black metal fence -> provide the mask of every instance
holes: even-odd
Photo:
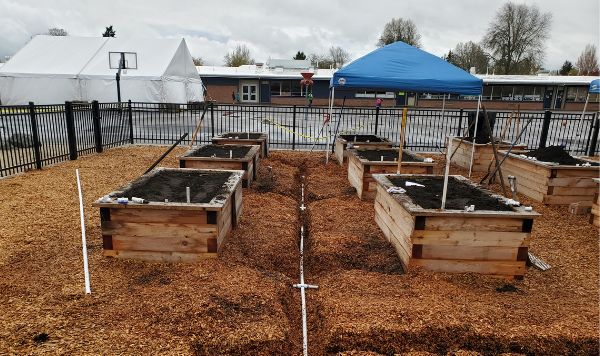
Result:
[[[368,133],[382,136],[399,143],[399,124],[402,113],[402,108],[360,108],[356,107],[334,108],[329,127],[323,125],[329,111],[327,107],[220,105],[140,103],[67,103],[59,105],[0,106],[0,177],[60,162],[125,144],[172,144],[185,132],[191,133],[182,144],[188,144],[195,126],[203,117],[202,126],[196,142],[208,143],[214,135],[224,132],[260,131],[268,133],[272,148],[291,149],[325,149],[329,130],[334,134]],[[508,111],[497,111],[493,131],[496,136],[504,135],[507,140],[514,140],[525,123],[531,119],[531,123],[519,141],[532,148],[554,145],[562,145],[575,154],[594,155],[598,149],[598,133],[600,121],[597,113],[587,113],[581,121],[581,113],[555,112],[521,112],[518,121],[516,113]],[[445,147],[447,135],[464,135],[468,125],[467,110],[444,110],[432,109],[409,108],[405,147],[418,151],[442,151]]]

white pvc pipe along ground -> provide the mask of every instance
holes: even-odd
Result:
[[[471,177],[473,164],[475,147],[476,141],[477,130],[479,113],[480,109],[481,100],[482,96],[480,95],[478,98],[477,108],[476,112],[475,125],[473,138],[471,156],[469,168],[469,177]]]
[[[87,248],[85,227],[84,214],[83,200],[81,184],[80,180],[79,169],[76,169],[76,173],[78,189],[80,209],[80,216],[82,236],[82,247],[84,270],[85,292],[87,294],[91,294],[90,277],[89,272],[88,261]]]
[[[299,247],[300,255],[300,284],[294,284],[293,286],[300,289],[301,295],[302,328],[303,338],[303,355],[306,356],[308,355],[308,335],[307,320],[306,299],[305,288],[319,288],[315,285],[309,285],[304,283],[303,255],[304,247],[304,227],[302,224],[300,234],[300,249]],[[302,214],[306,208],[304,204],[304,183],[302,183],[301,188],[301,202],[300,209]]]

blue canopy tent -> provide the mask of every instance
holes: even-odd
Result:
[[[336,88],[367,89],[383,89],[444,94],[444,104],[442,110],[442,120],[444,111],[446,94],[473,95],[479,96],[477,107],[477,119],[479,114],[483,81],[461,69],[434,55],[400,41],[399,41],[375,50],[355,60],[334,73],[330,83],[330,95],[329,110],[331,118]]]
[[[402,42],[395,43],[379,48],[362,57],[357,59],[334,73],[330,83],[331,88],[382,89],[389,89],[410,91],[414,92],[447,93],[465,95],[480,95],[482,91],[482,80],[438,57],[422,50]]]
[[[596,94],[600,94],[600,79],[594,79],[590,84],[590,85],[588,93]]]

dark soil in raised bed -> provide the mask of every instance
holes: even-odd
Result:
[[[546,162],[554,162],[560,165],[574,165],[587,163],[588,162],[573,157],[561,146],[548,146],[550,147],[540,148],[526,153],[527,156],[534,157],[539,161]],[[590,164],[594,166],[598,166],[598,163],[594,163],[590,162]]]
[[[232,158],[244,158],[252,147],[252,146],[223,145],[214,145],[204,145],[190,153],[189,156],[194,157],[209,157],[226,158],[230,158],[230,150],[232,153]]]
[[[383,161],[397,161],[398,157],[398,149],[382,149],[380,150],[358,150],[356,151],[359,157],[371,161],[381,161],[381,157],[383,156]],[[421,162],[424,160],[409,154],[403,152],[402,158],[403,162]]]
[[[385,141],[381,138],[377,136],[373,135],[362,135],[359,134],[355,135],[339,135],[339,137],[349,142],[383,142]]]
[[[261,133],[255,133],[249,132],[251,133],[243,132],[230,132],[232,133],[227,133],[217,136],[217,138],[221,138],[242,139],[258,139],[260,138],[265,134]]]
[[[446,209],[457,210],[464,210],[465,206],[475,205],[475,210],[510,211],[514,211],[511,207],[501,202],[487,193],[471,186],[452,177],[449,177],[446,204]],[[391,183],[406,190],[406,194],[417,204],[426,209],[439,209],[441,206],[441,200],[443,188],[443,177],[389,177]],[[406,180],[424,185],[426,187],[411,186],[407,187],[405,184]]]
[[[230,178],[231,172],[174,171],[173,171],[161,171],[144,181],[134,183],[131,188],[124,191],[122,196],[129,198],[134,197],[142,198],[151,202],[164,202],[167,198],[169,202],[180,203],[186,203],[186,187],[190,187],[191,203],[209,203],[212,199],[218,195],[227,193],[227,189],[224,185],[226,181]]]
[[[494,143],[497,145],[509,145],[512,143],[507,141],[506,140],[502,141],[499,138],[495,137],[494,139]],[[492,142],[489,140],[489,136],[485,141],[486,142],[483,141],[478,137],[476,144],[488,144]],[[472,144],[473,138],[474,137],[456,137],[458,138],[468,142],[471,142]]]

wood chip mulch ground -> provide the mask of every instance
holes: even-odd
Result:
[[[290,286],[298,281],[299,178],[304,175],[307,185],[308,231],[306,283],[319,284],[319,290],[308,290],[310,354],[368,355],[572,354],[598,354],[598,230],[588,223],[586,216],[570,215],[566,207],[549,207],[521,199],[543,215],[534,223],[531,251],[554,267],[545,272],[529,268],[524,280],[511,282],[479,275],[433,273],[421,270],[403,272],[393,251],[374,222],[373,204],[360,201],[348,184],[345,168],[334,163],[323,167],[324,155],[320,153],[270,151],[270,157],[261,161],[260,177],[253,187],[243,191],[243,212],[239,225],[224,246],[220,257],[193,264],[164,264],[103,258],[98,213],[91,205],[94,200],[138,177],[165,149],[164,147],[123,147],[0,181],[0,351],[9,354],[65,353],[122,354],[288,355],[301,354],[301,332],[299,292]],[[83,182],[93,295],[84,296],[75,168],[80,168]],[[186,150],[177,149],[160,166],[178,167],[175,155]],[[465,174],[464,170],[452,167],[452,173]],[[439,159],[438,172],[444,167]]]

